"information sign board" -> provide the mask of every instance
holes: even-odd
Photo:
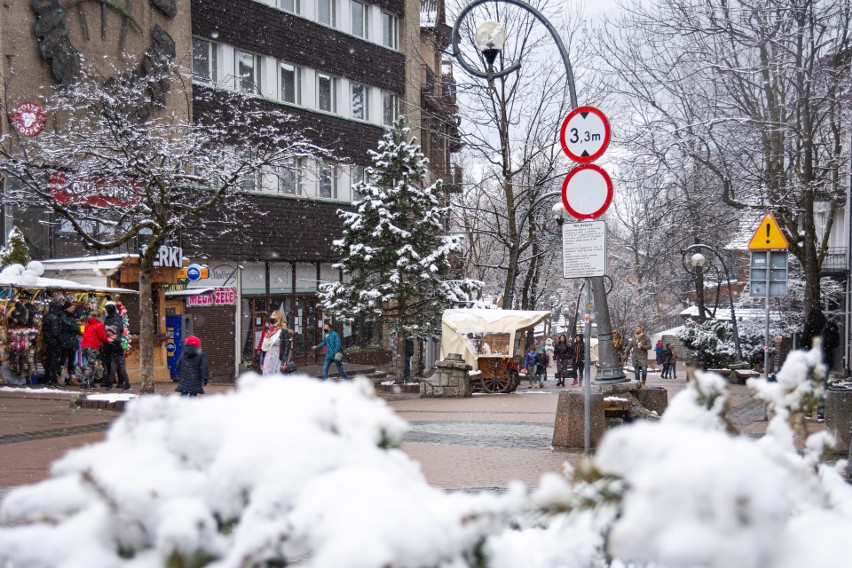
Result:
[[[753,297],[760,297],[765,298],[767,294],[767,277],[768,275],[769,297],[783,297],[787,295],[787,281],[788,255],[787,251],[759,251],[751,253],[750,266],[749,295]]]
[[[564,278],[586,278],[602,276],[606,275],[607,259],[606,223],[602,221],[589,221],[591,222],[567,223],[563,224],[563,272]]]

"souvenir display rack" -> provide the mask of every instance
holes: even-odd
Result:
[[[126,352],[130,347],[130,336],[127,324],[127,311],[121,303],[111,297],[110,292],[92,291],[77,291],[35,288],[28,288],[24,286],[0,286],[0,385],[9,383],[18,384],[35,382],[35,378],[42,370],[41,362],[43,351],[40,333],[42,321],[47,312],[49,303],[55,299],[69,299],[76,305],[83,307],[86,313],[96,309],[103,310],[107,301],[114,301],[119,313],[124,319],[124,331],[122,337],[122,344]]]

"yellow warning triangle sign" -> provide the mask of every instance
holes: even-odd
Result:
[[[787,250],[789,246],[788,242],[782,233],[777,222],[774,218],[772,214],[767,212],[764,216],[748,245],[748,250]]]

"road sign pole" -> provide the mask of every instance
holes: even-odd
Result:
[[[591,308],[592,304],[591,287],[591,278],[587,278],[585,287],[586,295],[586,310],[585,325],[584,368],[583,372],[584,382],[583,386],[584,396],[584,449],[585,455],[590,455],[591,451],[591,404],[590,400],[591,394],[590,384],[591,380],[590,376],[591,360],[590,352],[591,338]]]
[[[771,276],[771,268],[770,264],[771,250],[766,250],[766,280],[765,303],[765,325],[764,348],[764,375],[767,380],[769,377],[769,344],[770,322],[770,309],[769,305],[770,301]]]

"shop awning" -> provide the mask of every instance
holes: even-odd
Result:
[[[203,288],[197,288],[175,291],[168,291],[164,294],[168,298],[180,298],[210,293],[214,292],[216,290],[212,287],[205,287]]]
[[[124,288],[106,287],[100,287],[86,284],[82,284],[71,280],[39,277],[35,278],[28,276],[22,276],[22,277],[10,280],[4,278],[0,278],[0,287],[12,287],[24,289],[47,289],[80,292],[125,293],[126,294],[138,294],[138,291]]]

